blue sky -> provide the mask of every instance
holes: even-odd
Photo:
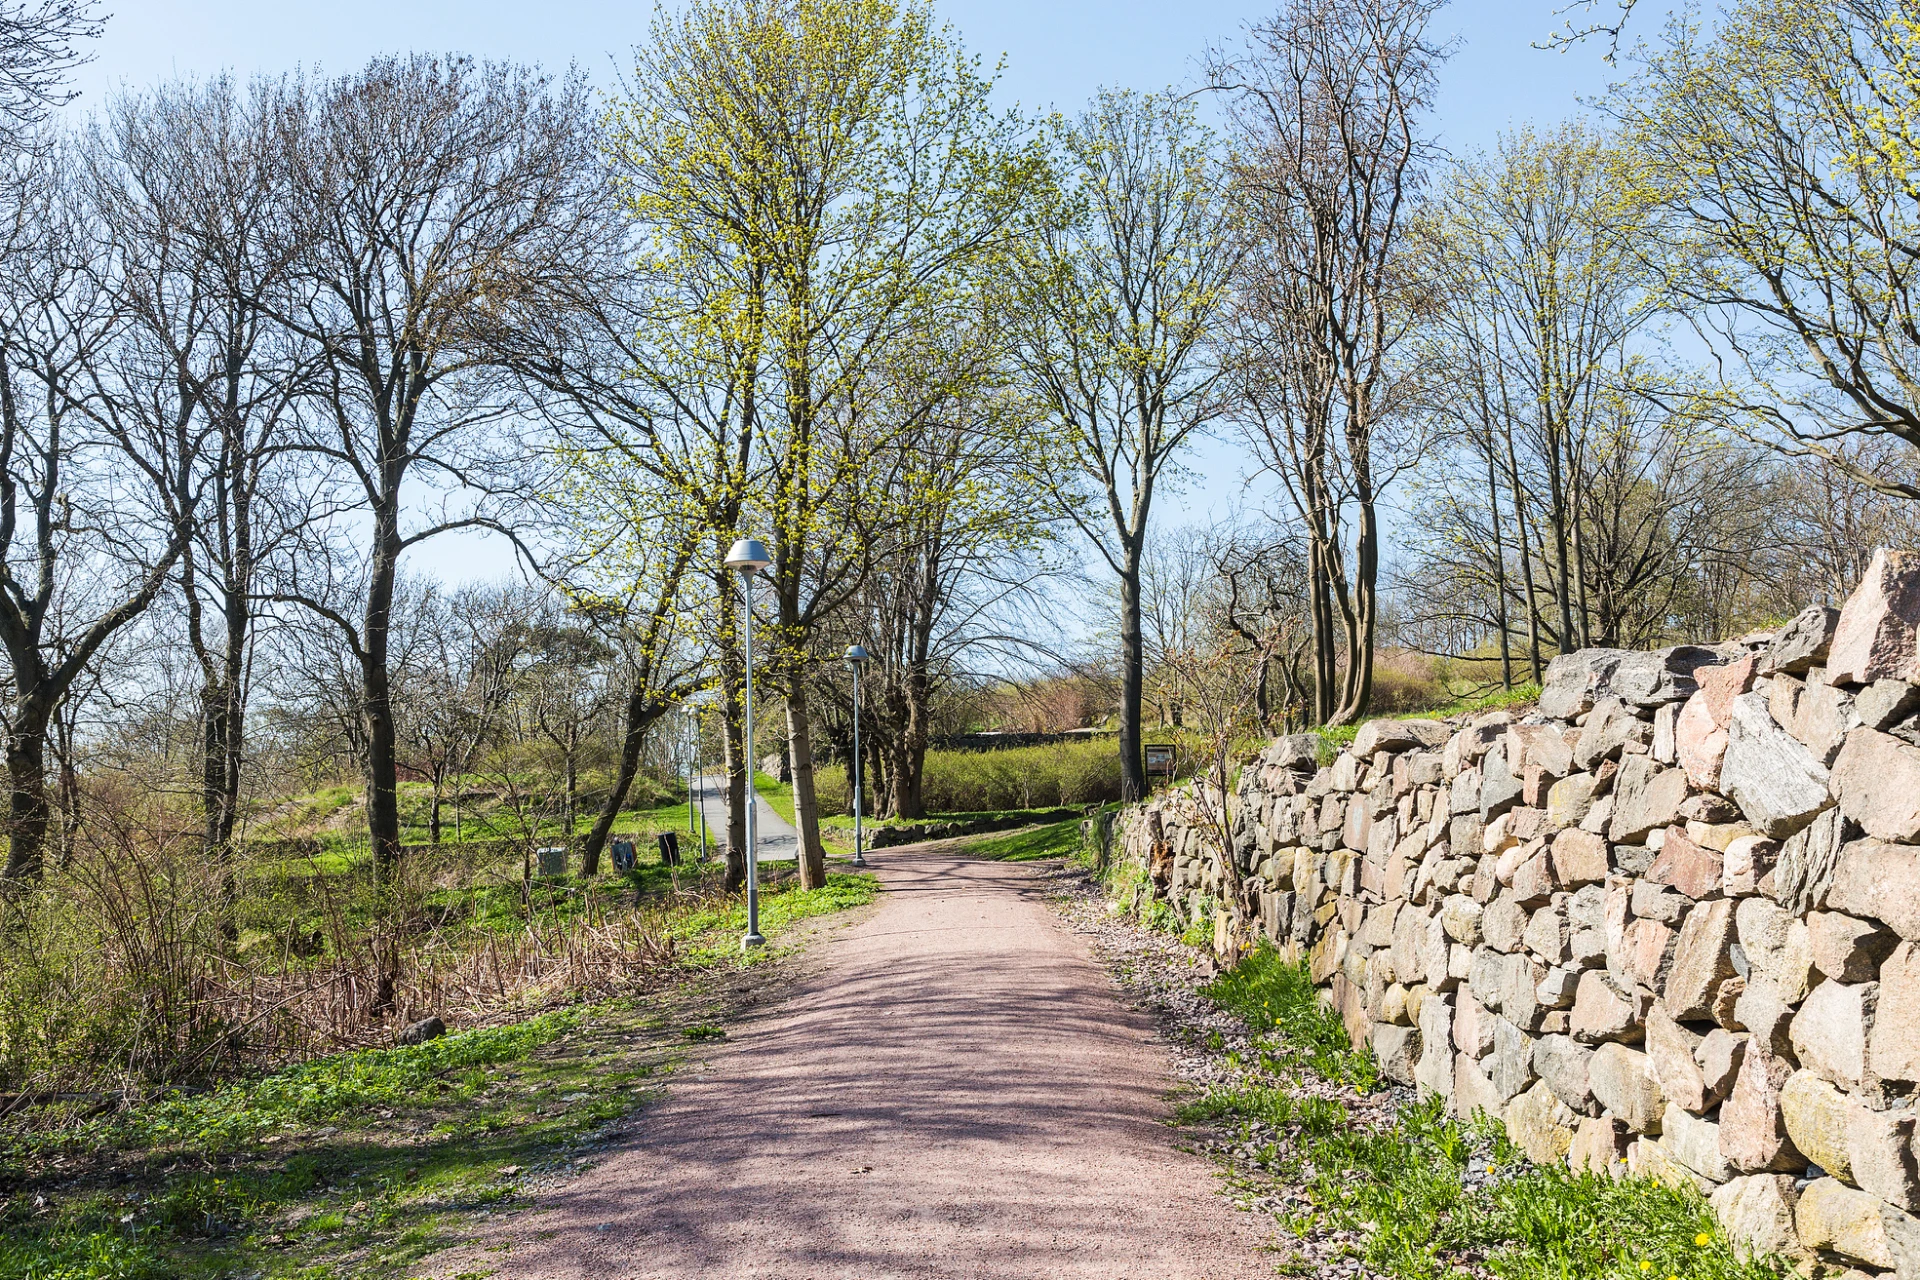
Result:
[[[82,109],[119,85],[144,86],[172,76],[204,76],[228,69],[244,76],[305,66],[345,72],[376,53],[415,49],[456,50],[486,57],[534,61],[555,70],[577,62],[597,83],[609,84],[628,50],[644,33],[652,6],[583,0],[507,3],[502,0],[281,0],[106,0],[112,15],[94,62],[78,76]],[[1187,0],[1186,4],[1092,3],[1087,0],[935,0],[938,10],[976,53],[1006,59],[1002,86],[1007,101],[1027,107],[1075,107],[1101,86],[1156,88],[1195,81],[1203,52],[1271,11],[1267,4],[1221,0]],[[1531,47],[1561,26],[1554,11],[1563,0],[1457,0],[1439,16],[1438,30],[1458,43],[1443,73],[1435,121],[1443,145],[1459,150],[1485,145],[1513,123],[1553,123],[1582,110],[1580,99],[1602,93],[1612,75],[1596,46],[1548,52]],[[1243,487],[1244,453],[1227,440],[1203,443],[1189,459],[1194,473],[1172,522],[1220,517],[1242,502],[1260,506],[1264,486]],[[497,574],[504,558],[481,539],[450,538],[421,547],[409,569],[465,578]],[[1660,16],[1650,12],[1636,18],[1648,32]]]

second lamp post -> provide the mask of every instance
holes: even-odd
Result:
[[[856,644],[846,648],[844,659],[852,673],[853,727],[853,748],[851,769],[855,843],[853,866],[860,867],[867,865],[863,855],[862,826],[863,809],[861,784],[864,771],[860,745],[860,674],[862,666],[869,656],[863,646]]]

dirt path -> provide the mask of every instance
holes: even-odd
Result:
[[[477,1268],[501,1277],[687,1278],[1109,1277],[1223,1280],[1273,1274],[1255,1251],[1264,1233],[1216,1194],[1213,1170],[1203,1159],[1177,1152],[1164,1124],[1167,1059],[1145,1018],[1124,1008],[1080,941],[1057,926],[1030,867],[972,860],[938,846],[889,850],[876,862],[888,889],[872,916],[819,945],[818,970],[786,1002],[738,1028],[701,1075],[680,1075],[631,1140],[598,1166],[524,1212],[499,1220],[483,1242],[432,1261],[435,1277]]]

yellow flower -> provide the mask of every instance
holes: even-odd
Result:
[[[1650,1271],[1652,1267],[1651,1261],[1642,1260],[1639,1264],[1639,1269],[1644,1273]]]
[[[1706,1232],[1701,1232],[1695,1238],[1695,1245],[1701,1247],[1707,1247],[1711,1242],[1711,1234]]]

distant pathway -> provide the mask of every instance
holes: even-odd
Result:
[[[758,831],[759,860],[769,862],[797,860],[798,831],[781,816],[764,797],[756,795]],[[693,791],[707,820],[709,847],[717,851],[724,844],[728,818],[725,775],[700,775],[693,778]]]
[[[1211,1165],[1175,1150],[1165,1118],[1168,1060],[1145,1017],[1123,1007],[1081,941],[1055,924],[1032,867],[972,860],[938,845],[889,850],[875,860],[887,891],[870,917],[818,944],[817,969],[786,1002],[736,1028],[701,1075],[676,1075],[666,1097],[600,1165],[521,1212],[495,1221],[479,1243],[430,1261],[434,1277],[481,1269],[499,1277],[635,1280],[699,1277],[862,1280],[905,1278],[1228,1280],[1273,1274],[1255,1251],[1263,1232],[1218,1195]]]

